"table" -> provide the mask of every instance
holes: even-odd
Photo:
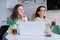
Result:
[[[52,33],[52,35],[53,36],[49,37],[44,36],[44,34],[45,24],[41,22],[20,22],[22,23],[17,23],[19,24],[20,34],[21,35],[15,35],[9,34],[5,37],[9,40],[60,40],[60,35],[59,35]],[[37,25],[36,26],[36,24],[37,24]],[[42,31],[41,32],[41,30],[42,30]]]
[[[60,35],[54,34],[53,33],[51,37],[46,37],[43,35],[15,35],[9,34],[5,37],[9,40],[60,40]]]

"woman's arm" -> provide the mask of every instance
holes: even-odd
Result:
[[[8,18],[7,20],[7,24],[11,25],[16,24],[16,21],[11,19],[12,18]]]
[[[25,15],[22,16],[22,21],[28,21],[27,16]]]

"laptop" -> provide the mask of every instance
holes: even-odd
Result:
[[[19,25],[20,31],[20,35],[44,35],[45,25],[43,22],[34,22],[31,21],[27,22],[20,22],[20,27]]]

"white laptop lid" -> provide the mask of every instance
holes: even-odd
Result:
[[[45,26],[44,23],[40,22],[35,22],[29,21],[31,22],[20,22],[20,27],[19,25],[20,31],[20,35],[43,35],[44,33]]]

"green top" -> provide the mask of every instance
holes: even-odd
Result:
[[[13,20],[10,18],[7,19],[7,24],[11,25],[16,24],[16,20]]]
[[[60,27],[57,25],[53,27],[52,32],[60,35]]]
[[[6,31],[9,33],[13,32],[12,31],[11,32],[12,28],[18,28],[19,22],[22,21],[23,23],[23,20],[21,19],[16,19],[14,20],[10,18],[7,19],[7,24],[11,25],[10,26],[8,30]],[[27,21],[27,17],[26,16],[25,21]]]
[[[15,28],[19,27],[18,26],[16,22],[18,20],[13,20],[10,18],[7,19],[7,24],[11,25],[10,26],[7,31],[8,33],[12,33],[12,29]]]

